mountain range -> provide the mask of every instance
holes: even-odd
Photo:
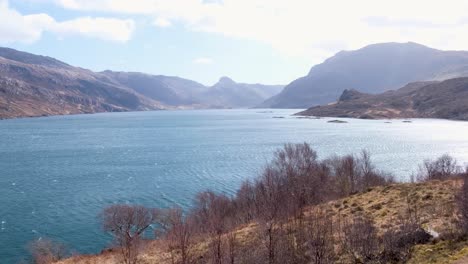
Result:
[[[412,82],[442,80],[464,76],[468,76],[468,51],[442,51],[414,43],[408,43],[386,43],[370,45],[355,51],[342,51],[322,63],[312,67],[307,76],[297,79],[286,86],[281,93],[263,102],[259,107],[272,108],[307,108],[312,106],[326,104],[336,101],[345,89],[354,89],[361,92],[374,94],[398,88]]]
[[[353,90],[345,90],[340,97],[338,102],[326,105],[312,107],[305,111],[298,113],[298,115],[329,117],[345,117],[371,119],[394,118],[436,118],[462,120],[468,120],[468,77],[456,78],[443,81],[421,82],[411,83],[395,91],[389,91],[379,94],[368,94]]]
[[[7,48],[0,48],[0,118],[103,112],[180,109],[233,108],[310,108],[302,114],[324,116],[342,116],[366,118],[393,117],[432,117],[466,119],[463,96],[466,92],[464,86],[468,76],[468,51],[442,51],[414,43],[407,43],[384,43],[370,45],[355,51],[342,51],[322,63],[312,67],[307,76],[297,79],[286,86],[238,83],[227,77],[222,77],[214,86],[206,86],[197,82],[179,77],[147,74],[136,72],[123,72],[109,71],[97,72],[73,66],[50,57],[36,55]]]
[[[279,92],[284,87],[280,85],[269,85],[237,83],[226,77],[221,78],[214,86],[208,87],[194,81],[177,77],[147,74],[134,72],[115,72],[111,71],[95,72],[70,65],[50,57],[36,55],[7,48],[0,48],[0,118],[12,118],[16,117],[105,112],[198,108],[248,108],[259,104],[263,101]]]

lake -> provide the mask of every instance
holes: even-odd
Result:
[[[288,142],[309,142],[322,158],[335,154],[357,153],[363,149],[370,151],[373,160],[378,167],[394,174],[399,180],[408,180],[409,176],[425,158],[434,158],[445,153],[451,154],[462,163],[468,160],[468,122],[414,119],[409,123],[402,120],[366,120],[344,119],[349,123],[327,123],[328,119],[300,119],[290,115],[299,110],[256,110],[217,110],[137,112],[31,118],[0,121],[0,263],[15,263],[27,256],[27,245],[31,240],[46,237],[61,241],[80,253],[96,253],[109,244],[110,238],[101,231],[98,214],[102,208],[113,203],[137,203],[155,207],[165,207],[173,205],[189,206],[194,193],[208,188],[232,195],[244,179],[255,177],[277,148]]]

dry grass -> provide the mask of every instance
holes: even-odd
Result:
[[[380,233],[396,223],[398,219],[407,215],[408,208],[417,208],[417,213],[425,229],[433,230],[439,233],[447,232],[453,227],[455,208],[455,194],[461,185],[461,181],[451,180],[447,181],[434,181],[423,183],[403,183],[382,187],[377,187],[370,189],[366,192],[323,204],[318,207],[333,215],[337,219],[338,217],[345,218],[362,215],[373,219]],[[415,246],[412,257],[409,263],[468,263],[468,242],[451,243],[444,241],[433,244]],[[147,264],[154,263],[163,264],[170,263],[170,255],[161,241],[150,241],[142,251],[139,263]],[[102,254],[93,256],[77,256],[58,263],[62,264],[98,264],[96,263],[111,264],[119,263],[116,252],[109,251]],[[253,223],[239,228],[235,232],[239,243],[246,245],[257,239],[257,225]],[[207,240],[200,240],[193,250],[195,256],[200,257],[207,253],[208,247]]]
[[[417,264],[421,263],[432,264],[457,264],[468,263],[468,241],[459,242],[445,241],[441,241],[434,244],[422,245],[418,245],[414,247],[411,260],[407,263],[412,264]]]
[[[447,224],[453,222],[455,209],[455,194],[461,185],[461,181],[449,180],[451,181],[434,181],[423,183],[403,183],[395,184],[383,187],[376,187],[371,189],[364,193],[353,195],[349,197],[322,205],[323,209],[336,216],[346,217],[357,216],[365,216],[373,220],[377,228],[382,231],[395,224],[401,217],[405,217],[408,213],[409,208],[412,210],[417,209],[417,214],[424,228],[434,230],[438,232],[446,231]]]

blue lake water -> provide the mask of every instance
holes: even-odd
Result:
[[[27,256],[27,243],[44,236],[64,242],[71,248],[82,253],[96,253],[109,244],[109,237],[102,233],[97,215],[104,206],[114,203],[137,203],[152,206],[170,206],[175,204],[185,207],[189,206],[194,193],[210,188],[220,192],[233,193],[244,179],[256,176],[277,148],[288,142],[308,142],[314,147],[322,158],[335,154],[356,153],[363,149],[369,150],[378,167],[394,174],[401,180],[406,180],[422,160],[449,153],[461,162],[468,161],[468,122],[414,119],[411,124],[396,120],[387,123],[383,120],[359,120],[349,119],[346,124],[327,123],[327,119],[299,119],[290,115],[298,110],[207,110],[203,111],[170,111],[115,113],[6,120],[0,122],[0,263],[15,263]],[[286,118],[272,118],[282,115]]]

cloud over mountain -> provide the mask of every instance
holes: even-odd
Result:
[[[335,0],[327,1],[293,0],[288,1],[254,0],[235,0],[213,1],[191,0],[136,0],[132,1],[118,0],[41,0],[51,2],[63,8],[82,12],[97,11],[112,14],[120,14],[150,16],[157,19],[163,16],[165,26],[169,23],[179,23],[191,31],[215,33],[228,37],[254,40],[270,45],[283,54],[290,56],[309,56],[316,63],[342,49],[355,49],[371,43],[395,41],[399,42],[412,41],[432,46],[441,49],[461,49],[468,46],[468,37],[460,33],[468,31],[468,25],[465,12],[468,8],[468,2],[461,0],[453,0],[450,5],[439,1],[424,1],[420,0],[410,1],[398,0],[385,2],[368,0],[344,1]]]

